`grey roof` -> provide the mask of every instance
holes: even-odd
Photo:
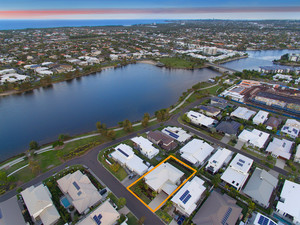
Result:
[[[219,113],[220,111],[221,110],[211,106],[207,106],[201,105],[200,104],[199,109],[210,113]]]
[[[239,129],[239,128],[241,125],[241,124],[235,121],[222,121],[216,128],[216,129],[218,132],[222,132],[228,134],[232,134],[236,135],[238,133]]]
[[[265,206],[269,206],[269,201],[273,191],[276,187],[279,180],[266,171],[259,168],[256,168],[254,172],[248,182],[243,192],[252,198],[252,199]]]
[[[1,218],[0,216],[0,224],[3,225],[25,225],[25,222],[18,204],[17,202],[17,198],[15,195],[14,197],[9,199],[6,201],[0,203],[0,208],[2,216]]]
[[[265,125],[268,126],[272,127],[277,129],[280,124],[281,124],[282,120],[278,118],[274,117],[270,117],[266,122]]]
[[[227,213],[227,219],[224,223],[230,225],[235,225],[243,209],[236,205],[236,200],[224,194],[224,195],[221,194],[215,191],[213,191],[205,202],[196,214],[192,220],[194,224],[201,225],[216,225],[221,224],[222,221],[226,215]]]

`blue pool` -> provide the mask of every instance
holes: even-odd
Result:
[[[289,222],[280,217],[275,214],[273,214],[273,217],[280,221],[281,222],[286,225],[291,225],[293,224]]]
[[[68,208],[71,204],[70,203],[66,197],[63,197],[61,200],[61,202],[64,207],[64,208]]]

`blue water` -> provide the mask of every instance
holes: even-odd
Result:
[[[68,208],[70,205],[70,203],[66,197],[63,197],[61,200],[62,205],[63,203],[64,208]]]
[[[291,225],[293,224],[280,217],[275,214],[273,214],[273,217],[277,219],[281,222],[285,224],[286,225]]]
[[[116,126],[118,122],[128,119],[131,121],[136,121],[141,119],[144,113],[149,112],[152,116],[155,111],[169,106],[176,103],[182,93],[193,86],[197,82],[204,81],[219,75],[220,74],[210,69],[193,70],[172,70],[161,68],[146,64],[133,64],[122,68],[105,70],[101,72],[67,82],[56,83],[50,88],[41,88],[29,93],[0,97],[0,151],[1,161],[8,157],[27,150],[30,141],[35,140],[41,143],[47,143],[51,141],[57,140],[59,134],[68,134],[72,135],[95,130],[97,121],[101,121],[109,126]]]
[[[0,30],[26,29],[29,28],[43,28],[66,27],[70,27],[93,26],[117,26],[115,25],[127,26],[139,24],[151,24],[155,23],[157,24],[161,23],[165,23],[165,20],[0,20]]]
[[[241,71],[245,69],[252,70],[258,70],[260,66],[270,66],[274,65],[272,61],[275,59],[278,59],[283,55],[287,53],[300,53],[300,50],[269,50],[265,51],[245,51],[247,52],[249,57],[245,59],[243,59],[237,60],[222,64],[223,65],[229,68],[235,69],[236,70]]]

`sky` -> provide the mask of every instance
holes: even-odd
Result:
[[[249,1],[245,0],[0,0],[0,19],[300,19],[300,0],[253,0]]]

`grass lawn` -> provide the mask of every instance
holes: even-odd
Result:
[[[158,60],[162,63],[167,67],[176,68],[183,68],[188,69],[199,68],[203,66],[203,64],[201,63],[191,62],[191,61],[180,58],[174,57],[164,57],[166,58],[162,58]]]
[[[116,146],[115,144],[114,146],[112,146],[101,151],[100,152],[98,156],[98,159],[105,168],[109,171],[120,181],[124,180],[128,175],[124,168],[121,165],[119,168],[117,172],[113,171],[111,167],[106,161],[106,159],[104,155],[105,151],[106,151]]]
[[[170,222],[171,222],[173,218],[167,213],[164,211],[160,209],[156,211],[156,213],[166,224],[170,224]]]
[[[30,168],[28,167],[27,167],[23,169],[14,174],[13,176],[16,180],[21,182],[24,183],[29,181],[36,177],[32,172]]]
[[[126,215],[128,219],[127,224],[130,225],[134,225],[138,224],[138,219],[131,213],[129,213]]]
[[[217,90],[222,87],[218,85],[215,86],[207,89],[205,90],[208,91],[210,94],[215,95],[217,94]]]

